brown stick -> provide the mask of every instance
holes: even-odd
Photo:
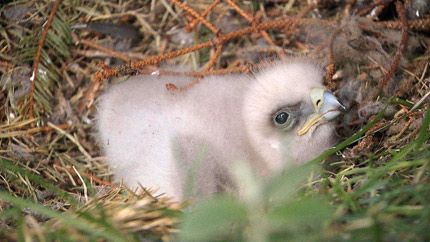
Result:
[[[209,70],[213,69],[213,67],[217,62],[218,59],[221,55],[223,47],[223,45],[217,45],[215,48],[215,50],[211,56],[207,64],[206,65],[205,70]]]
[[[133,62],[117,67],[109,68],[105,68],[102,70],[96,72],[92,78],[90,86],[85,93],[84,97],[77,110],[81,113],[87,106],[87,108],[91,106],[94,100],[95,95],[103,80],[121,74],[126,74],[133,73],[142,68],[148,65],[155,65],[165,60],[170,59],[205,48],[216,46],[220,45],[229,41],[257,31],[273,29],[279,29],[294,25],[310,25],[315,24],[324,26],[335,27],[336,23],[330,20],[312,19],[302,19],[288,17],[274,20],[272,20],[260,23],[253,27],[248,27],[219,36],[211,40],[192,46],[154,56],[149,56],[144,60]]]
[[[178,0],[169,0],[173,3],[190,14],[192,16],[197,19],[214,33],[218,33],[219,31],[219,29],[209,22],[206,19],[196,12],[185,3],[181,2]]]
[[[430,18],[425,18],[421,19],[417,19],[409,20],[407,21],[408,25],[408,29],[414,31],[428,31],[430,28]],[[403,25],[402,21],[384,21],[382,22],[378,22],[374,23],[376,27],[382,28],[395,29],[403,29]]]
[[[33,64],[33,71],[31,79],[31,87],[29,93],[29,100],[27,104],[28,106],[28,114],[30,118],[34,118],[33,117],[34,93],[35,91],[38,72],[38,64],[39,66],[42,51],[46,38],[47,34],[52,23],[56,13],[61,3],[61,0],[56,0],[52,8],[49,16],[44,26],[44,30],[42,31],[41,36],[38,43],[38,47],[36,53]]]
[[[341,28],[340,28],[335,31],[332,34],[329,40],[328,64],[326,67],[326,73],[325,80],[326,78],[326,83],[329,89],[332,90],[335,88],[335,83],[333,83],[333,77],[335,73],[336,69],[333,50],[335,40],[337,35],[341,32]]]
[[[203,13],[203,14],[200,16],[205,17],[212,11],[214,7],[220,3],[220,0],[214,0]],[[190,22],[185,28],[186,31],[189,32],[200,22],[199,19],[196,18]]]
[[[245,18],[248,23],[255,24],[255,18],[243,10],[232,0],[226,0],[226,1],[231,7],[235,9],[236,12],[238,12],[238,14]],[[268,44],[276,46],[274,42],[270,36],[265,30],[259,32],[264,39],[265,39]]]
[[[105,47],[91,41],[83,39],[82,39],[78,41],[80,43],[87,46],[101,51],[105,53],[110,56],[120,59],[126,62],[130,62],[130,58],[126,55],[121,53]]]
[[[283,28],[289,25],[295,24],[300,25],[305,25],[316,24],[329,26],[334,27],[334,22],[326,20],[303,19],[289,18],[281,18],[283,19],[274,20],[263,22],[259,24],[254,27],[248,27],[235,31],[229,33],[218,37],[208,41],[178,50],[173,51],[163,54],[155,56],[150,56],[144,60],[139,61],[130,63],[129,65],[124,65],[125,69],[138,69],[146,65],[153,65],[158,63],[164,60],[173,58],[196,51],[201,49],[218,45],[243,36],[251,33],[257,31],[272,29],[276,29]]]
[[[377,94],[380,94],[383,90],[383,89],[392,78],[397,69],[404,51],[405,51],[407,45],[408,37],[408,23],[405,9],[402,3],[398,1],[397,1],[395,6],[400,18],[400,20],[402,24],[402,32],[401,39],[399,45],[392,62],[388,71],[382,80],[378,85]]]
[[[223,45],[218,45],[215,47],[215,51],[211,56],[203,72],[212,70],[222,52]],[[183,91],[188,89],[200,82],[200,79],[204,76],[202,75],[197,75],[199,76],[193,75],[197,77],[191,81],[184,86],[179,88],[175,85],[171,83],[166,84],[166,88],[171,91]]]

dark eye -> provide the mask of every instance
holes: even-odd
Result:
[[[301,103],[298,103],[294,105],[281,107],[279,110],[271,114],[271,120],[276,128],[280,130],[285,131],[292,129],[293,127],[297,122],[301,112]]]
[[[276,123],[277,124],[281,125],[286,123],[288,121],[289,115],[288,113],[284,112],[279,112],[281,113],[277,114],[274,120]]]

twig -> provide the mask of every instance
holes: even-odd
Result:
[[[177,0],[171,0],[171,2],[172,2],[187,12],[192,16],[196,18],[197,22],[195,22],[194,26],[199,21],[201,22],[212,31],[215,35],[219,36],[221,34],[220,30],[209,22],[204,18],[218,3],[220,1],[217,1],[213,2],[203,14],[204,15],[200,15],[185,3],[180,2]],[[221,53],[222,48],[222,44],[219,44],[215,46],[215,53],[211,58],[206,68],[212,68],[212,67],[216,62]],[[179,89],[173,84],[169,83],[165,85],[168,90],[170,90],[175,91]],[[189,88],[197,83],[198,83],[199,79],[198,78],[187,84],[184,88],[188,89]],[[190,31],[191,29],[187,30]]]
[[[181,2],[178,0],[169,0],[173,3],[182,9],[187,12],[192,16],[197,19],[209,29],[214,33],[218,33],[219,31],[219,29],[206,20],[206,19],[196,12],[185,3]]]
[[[315,8],[317,7],[317,3],[315,1],[314,3],[310,3],[304,8],[296,15],[296,18],[302,18],[311,11]],[[284,33],[291,35],[293,33],[297,26],[295,25],[291,25],[289,26],[284,28]]]
[[[83,39],[81,39],[77,41],[79,43],[87,46],[101,51],[105,53],[109,56],[111,56],[122,60],[125,62],[129,62],[130,60],[130,58],[126,55],[121,53],[105,47],[91,41]]]
[[[76,173],[82,184],[84,190],[84,194],[85,202],[88,202],[88,190],[86,184],[84,180],[78,171],[75,167],[76,166],[72,166],[73,171]]]
[[[430,92],[429,92],[425,94],[420,100],[416,102],[412,108],[411,107],[410,112],[416,109],[421,106],[422,103],[430,96]]]
[[[211,56],[209,60],[204,69],[205,70],[209,70],[213,69],[213,67],[216,63],[218,59],[221,55],[223,47],[223,45],[217,45],[215,48],[215,50]]]
[[[42,127],[37,127],[24,130],[18,130],[6,132],[4,132],[6,130],[2,129],[3,132],[1,133],[0,134],[0,138],[9,138],[18,136],[31,135],[35,133],[44,132],[49,132],[55,129],[49,126],[44,126]],[[70,127],[70,125],[66,124],[61,124],[56,126],[62,129],[66,129]]]
[[[204,18],[205,17],[213,10],[213,8],[220,3],[220,0],[214,0],[202,14],[201,16]],[[189,32],[200,22],[198,18],[196,18],[192,20],[185,28],[186,31]]]
[[[190,53],[201,49],[220,45],[232,40],[257,31],[273,29],[279,29],[294,25],[309,25],[316,24],[322,26],[335,27],[336,23],[330,20],[314,19],[302,19],[288,17],[284,18],[262,22],[252,27],[248,27],[219,36],[205,42],[177,50],[154,56],[149,56],[143,60],[129,63],[121,66],[110,68],[105,67],[103,70],[97,71],[91,79],[91,84],[85,93],[83,99],[78,107],[78,111],[81,112],[86,108],[90,107],[94,101],[94,98],[103,80],[122,74],[132,74],[148,65],[155,65],[165,60],[170,59]]]
[[[90,180],[92,180],[101,185],[115,187],[119,186],[117,185],[105,180],[98,177],[97,176],[90,173],[84,172],[79,173],[81,174],[85,177]],[[70,172],[76,172],[74,173],[79,174],[75,171],[74,166],[70,167],[62,167],[60,168],[66,171],[70,174],[72,173]],[[83,180],[81,179],[80,179],[83,184],[84,184]]]
[[[200,82],[201,78],[208,75],[222,75],[234,73],[249,73],[251,70],[250,66],[246,65],[242,65],[242,66],[226,68],[227,69],[210,70],[212,69],[208,70],[207,69],[200,72],[196,72],[180,73],[187,75],[196,77],[196,78],[182,87],[177,87],[175,84],[171,83],[167,83],[166,85],[166,89],[173,92],[180,92],[185,91],[189,89],[195,85]]]
[[[428,64],[427,60],[423,60],[416,63],[414,63],[415,68],[413,70],[410,77],[404,79],[397,88],[396,92],[396,96],[402,96],[413,90],[412,86],[415,79],[416,80],[420,81],[425,78],[424,77],[427,71],[428,65]],[[421,77],[419,78],[414,74],[413,73],[422,73]],[[428,51],[427,51],[425,52],[430,52]]]
[[[227,4],[228,4],[240,15],[246,19],[246,21],[254,26],[256,23],[256,18],[255,18],[243,10],[232,0],[226,0]],[[259,31],[259,32],[264,39],[265,39],[268,44],[277,46],[276,45],[270,36],[266,31],[262,30],[263,31]],[[280,51],[279,56],[283,56],[283,53],[281,52]]]
[[[83,50],[76,48],[71,48],[71,52],[74,54],[85,57],[92,58],[112,58],[113,56],[107,53],[102,51],[89,49],[87,50]],[[141,60],[145,58],[145,56],[143,53],[131,52],[124,52],[123,54],[128,58],[131,60]],[[126,62],[128,61],[123,60]]]
[[[392,78],[397,69],[404,51],[405,51],[407,45],[408,37],[408,22],[405,9],[402,3],[398,1],[396,3],[396,9],[399,15],[402,25],[402,33],[400,42],[397,50],[392,62],[388,71],[382,80],[378,85],[377,92],[370,96],[372,99],[374,98],[383,91],[383,89]]]
[[[248,27],[222,35],[211,40],[189,47],[159,55],[155,56],[150,56],[144,60],[133,62],[128,65],[123,66],[122,69],[138,69],[144,66],[157,64],[167,59],[170,59],[186,54],[205,48],[219,45],[232,40],[257,31],[272,29],[277,29],[286,27],[286,26],[295,24],[298,25],[310,25],[315,24],[328,26],[332,27],[336,26],[334,22],[329,20],[313,19],[304,19],[290,18],[288,17],[275,20],[266,21],[259,24],[254,27]],[[119,72],[118,68],[111,69],[111,74],[118,74]]]
[[[234,73],[247,73],[251,71],[250,66],[246,65],[242,65],[238,66],[234,66],[228,67],[224,69],[220,69],[204,70],[200,71],[182,72],[173,71],[165,70],[157,70],[157,72],[161,75],[188,76],[201,78],[208,75],[222,75]],[[146,72],[142,72],[142,74],[150,75],[153,71],[148,71]]]
[[[417,19],[409,20],[407,21],[408,25],[408,29],[414,31],[428,31],[430,28],[430,18],[425,18],[421,19]],[[375,26],[380,28],[391,29],[403,29],[403,24],[401,20],[399,21],[386,21],[378,22],[374,23]]]
[[[32,75],[30,79],[31,83],[31,87],[29,93],[29,100],[27,104],[28,106],[28,114],[30,118],[34,118],[33,117],[34,93],[35,91],[38,72],[38,65],[39,65],[43,47],[49,30],[61,2],[61,0],[56,0],[52,8],[49,16],[45,24],[44,25],[44,29],[41,34],[41,36],[38,43],[38,47],[36,53],[33,64],[33,70]]]
[[[329,89],[332,90],[335,88],[335,84],[333,82],[333,77],[335,73],[336,69],[333,51],[334,43],[335,40],[337,35],[341,32],[341,28],[339,28],[335,31],[334,31],[330,37],[329,41],[328,63],[326,67],[326,75],[325,77],[326,83]]]
[[[231,6],[237,13],[243,17],[250,23],[252,23],[254,19],[254,18],[243,10],[232,0],[225,0],[227,4]]]
[[[59,133],[65,136],[76,145],[81,152],[87,159],[89,161],[93,160],[93,158],[91,156],[79,142],[77,139],[77,138],[66,132],[57,126],[49,122],[48,121],[48,126],[52,128],[58,132]]]

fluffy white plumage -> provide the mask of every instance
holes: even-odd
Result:
[[[108,161],[117,179],[134,188],[140,184],[145,187],[159,188],[160,191],[180,201],[190,195],[204,196],[222,190],[235,187],[231,180],[230,167],[235,161],[247,162],[260,176],[267,176],[280,171],[288,165],[303,162],[315,156],[333,144],[333,125],[325,121],[323,117],[327,112],[314,116],[323,109],[321,103],[328,93],[313,90],[323,90],[322,82],[323,72],[318,66],[305,59],[292,59],[287,62],[277,62],[253,75],[242,74],[205,77],[196,85],[186,91],[173,92],[166,89],[165,85],[170,82],[180,87],[193,80],[189,76],[135,76],[124,82],[111,87],[101,98],[98,108],[98,127],[99,137]],[[313,127],[302,135],[297,134],[303,126]],[[336,101],[325,105],[335,108],[342,106]],[[189,187],[194,188],[191,195],[186,192]],[[315,96],[322,97],[316,101]]]

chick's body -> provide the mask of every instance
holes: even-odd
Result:
[[[171,92],[164,86],[170,82],[180,87],[193,80],[189,76],[157,76],[149,75],[132,77],[125,82],[113,86],[101,97],[98,114],[98,125],[99,137],[107,158],[116,178],[132,188],[140,184],[145,187],[156,188],[180,201],[190,195],[202,196],[233,187],[229,169],[233,162],[242,161],[247,162],[258,174],[265,176],[280,170],[290,163],[302,162],[316,155],[331,145],[333,129],[331,124],[320,125],[306,135],[300,136],[296,134],[298,127],[304,123],[312,110],[312,106],[308,92],[311,88],[322,87],[321,80],[322,74],[319,68],[310,62],[301,60],[285,63],[278,63],[254,76],[243,74],[205,77],[196,85],[189,89],[179,92]],[[279,110],[289,106],[297,108],[293,126],[288,129],[275,127],[272,116]],[[188,188],[192,190],[191,194],[185,194]],[[289,118],[295,116],[291,113]]]

